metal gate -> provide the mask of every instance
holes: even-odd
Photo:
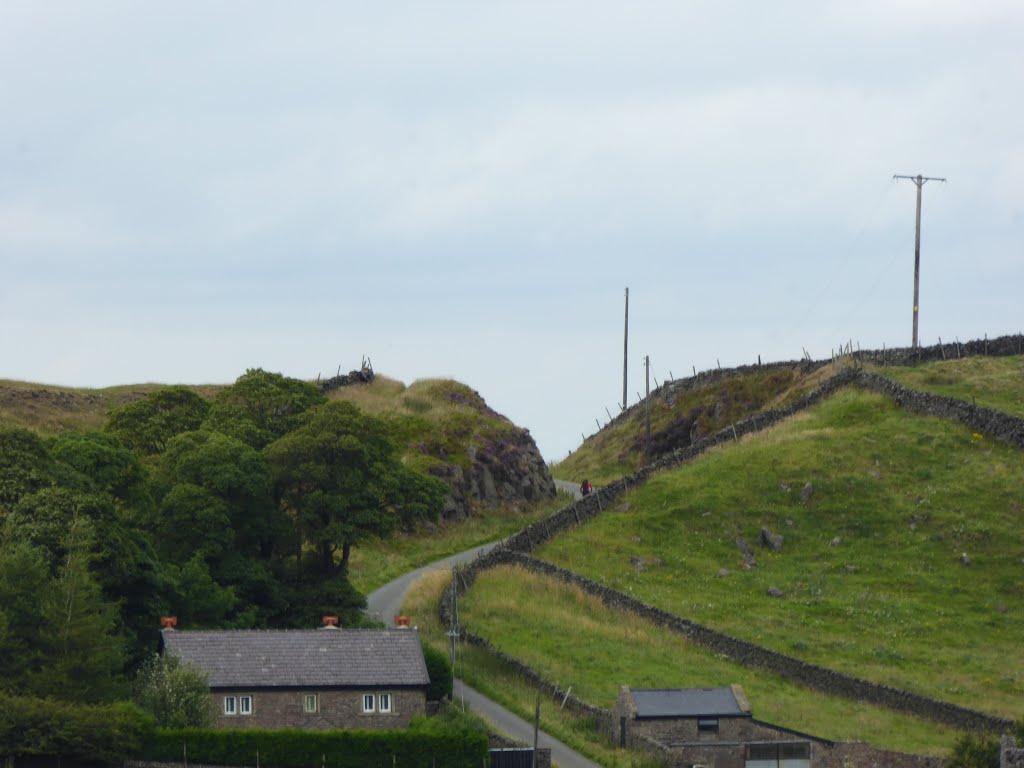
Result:
[[[490,758],[490,768],[532,768],[533,764],[533,748],[497,748],[489,750]]]

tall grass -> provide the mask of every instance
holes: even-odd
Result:
[[[937,361],[913,367],[894,367],[876,368],[877,371],[913,388],[955,398],[1024,418],[1024,356],[1004,357],[973,357],[955,360]]]
[[[607,708],[612,705],[622,684],[634,687],[711,687],[740,683],[743,687],[758,719],[834,740],[865,740],[879,747],[919,753],[939,754],[948,749],[957,734],[950,729],[882,708],[833,697],[798,686],[770,672],[748,669],[635,616],[612,608],[574,586],[510,566],[483,572],[461,603],[461,620],[471,631],[494,640],[504,651],[520,659],[586,701]]]
[[[543,546],[538,555],[679,615],[792,655],[865,678],[1012,718],[1024,716],[1024,491],[1024,454],[947,421],[908,415],[882,396],[849,390],[778,427],[707,454],[687,466],[659,474],[604,516]],[[757,544],[762,526],[786,537],[778,553]],[[745,570],[739,539],[752,550],[757,566]],[[783,591],[781,599],[767,596],[770,586]],[[800,491],[810,482],[813,492],[804,500]]]

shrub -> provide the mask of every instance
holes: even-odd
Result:
[[[92,706],[55,700],[0,695],[0,754],[15,756],[36,755],[73,758],[85,763],[115,765],[141,751],[145,733],[152,728],[152,722],[137,706],[124,702],[107,705]]]
[[[427,700],[436,701],[446,698],[451,698],[453,690],[453,675],[447,655],[427,645],[423,645],[423,651],[430,682],[427,692]]]

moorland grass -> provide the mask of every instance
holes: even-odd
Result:
[[[460,644],[457,648],[456,675],[477,690],[529,722],[533,720],[537,691],[512,672],[502,663],[481,649]],[[559,708],[547,698],[541,704],[541,728],[600,765],[612,768],[656,768],[658,763],[641,754],[614,746],[606,736],[597,733],[592,720],[575,716]],[[450,651],[448,641],[439,623],[437,607],[442,592],[450,580],[450,570],[439,570],[427,574],[416,581],[407,592],[402,612],[411,616],[425,643],[446,654]]]
[[[47,436],[57,435],[69,431],[98,431],[105,427],[111,409],[143,398],[165,386],[160,384],[141,384],[116,386],[98,389],[76,388],[0,379],[0,425],[28,429]],[[197,385],[188,387],[209,400],[220,387],[216,385]]]
[[[756,371],[710,383],[692,390],[669,394],[665,389],[652,393],[650,411],[652,446],[656,454],[688,444],[691,434],[699,439],[755,413],[763,408],[787,403],[817,385],[826,375],[824,369],[805,375],[795,366]],[[644,408],[634,408],[625,416],[588,439],[566,458],[552,466],[553,475],[578,482],[585,478],[598,485],[605,484],[633,472],[646,463],[646,414]]]
[[[943,754],[957,735],[951,729],[890,710],[835,697],[801,687],[771,673],[742,666],[647,621],[608,606],[577,587],[514,567],[502,567],[483,572],[459,605],[462,622],[471,631],[492,639],[503,651],[529,664],[544,676],[589,702],[609,709],[623,684],[633,687],[710,687],[741,683],[757,719],[834,740],[865,740],[876,746],[908,752]]]
[[[1024,356],[1004,357],[972,357],[954,360],[936,361],[912,367],[874,367],[875,371],[896,380],[908,387],[962,400],[1024,419]]]
[[[848,390],[774,428],[713,451],[680,468],[658,474],[601,517],[544,545],[536,555],[671,612],[785,653],[865,678],[1014,719],[1024,716],[1024,491],[1024,454],[949,421],[907,414],[881,395]],[[786,537],[780,553],[757,544],[762,526]],[[744,570],[739,538],[751,548],[758,565]],[[770,586],[784,591],[781,599],[767,596]],[[805,501],[801,491],[809,482],[814,490]]]

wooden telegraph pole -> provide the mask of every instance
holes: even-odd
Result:
[[[645,357],[646,394],[645,398],[646,414],[645,418],[646,424],[646,443],[645,452],[648,460],[650,459],[651,447],[650,407],[650,360],[649,355]]]
[[[624,411],[627,407],[627,382],[628,360],[628,316],[629,294],[629,288],[625,287],[625,319],[624,342],[624,358],[623,381],[623,385],[622,410]]]
[[[946,178],[934,177],[924,177],[920,174],[916,176],[900,175],[894,175],[893,179],[908,179],[913,181],[917,187],[916,204],[915,247],[914,278],[913,311],[912,348],[918,348],[919,275],[920,269],[920,238],[921,218],[922,186],[928,181],[936,181],[945,182]]]

